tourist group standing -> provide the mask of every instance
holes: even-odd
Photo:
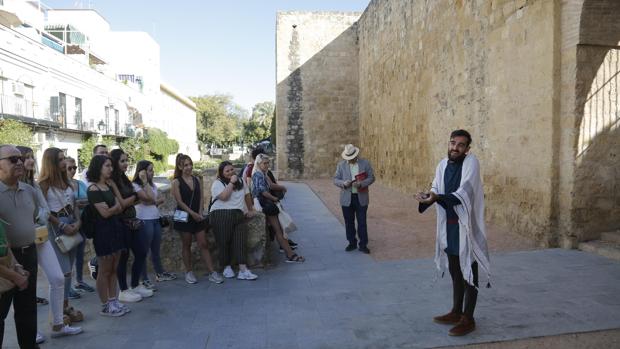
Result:
[[[37,168],[33,150],[22,146],[0,145],[0,347],[4,336],[4,322],[12,305],[14,310],[18,344],[22,348],[36,348],[46,337],[37,328],[37,304],[50,304],[50,337],[72,336],[84,332],[78,324],[86,319],[88,311],[79,310],[70,304],[71,300],[96,291],[101,305],[98,313],[103,316],[120,317],[132,311],[127,304],[154,296],[156,289],[147,272],[147,258],[150,254],[156,281],[172,281],[177,275],[164,270],[160,255],[162,236],[162,218],[158,206],[163,202],[153,181],[154,173],[153,163],[146,160],[137,161],[132,177],[126,174],[130,165],[128,155],[121,149],[110,150],[104,145],[94,146],[91,159],[80,180],[76,179],[77,163],[60,149],[54,147],[44,150],[41,167]],[[304,258],[293,251],[297,244],[284,238],[277,216],[279,201],[287,189],[268,176],[269,158],[262,153],[248,177],[241,177],[230,162],[224,161],[219,165],[217,177],[210,189],[212,198],[205,206],[201,181],[193,175],[193,161],[188,155],[178,154],[170,191],[177,204],[173,219],[173,228],[180,234],[186,283],[194,284],[199,281],[193,270],[191,246],[195,239],[208,272],[207,280],[220,285],[226,277],[252,281],[259,277],[247,267],[245,239],[247,235],[247,221],[261,210],[266,214],[266,222],[287,254],[286,262],[303,262]],[[90,238],[96,257],[88,262],[96,281],[94,287],[85,282],[82,276],[85,247]],[[215,270],[205,233],[211,226],[217,240],[219,270]],[[49,290],[45,297],[36,297],[36,285],[39,266],[49,282]],[[130,253],[134,259],[129,267]],[[75,284],[71,284],[75,269]],[[262,207],[254,207],[259,201]]]

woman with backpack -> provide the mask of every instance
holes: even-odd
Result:
[[[87,216],[90,221],[84,223],[90,227],[86,230],[92,229],[94,250],[97,256],[98,270],[96,281],[96,288],[102,304],[100,314],[104,316],[118,317],[126,314],[130,310],[116,298],[117,294],[117,270],[121,251],[125,248],[125,244],[122,224],[118,216],[123,210],[111,187],[112,167],[112,161],[107,155],[94,155],[87,170],[88,190],[87,194],[89,205],[85,210],[90,210]]]
[[[218,247],[218,254],[220,267],[224,267],[223,275],[227,278],[234,278],[235,274],[231,266],[231,260],[235,260],[239,264],[238,280],[255,280],[258,276],[252,273],[246,266],[246,252],[245,241],[247,234],[246,218],[250,218],[256,214],[252,204],[252,200],[248,186],[244,185],[243,180],[236,175],[232,163],[224,161],[219,164],[217,179],[213,183],[211,189],[211,205],[209,213],[209,221],[213,229]]]

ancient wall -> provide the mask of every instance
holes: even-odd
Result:
[[[382,182],[412,192],[429,187],[438,161],[446,155],[449,132],[460,127],[469,130],[473,137],[472,151],[480,158],[487,199],[487,217],[495,223],[509,226],[540,241],[550,225],[552,150],[552,128],[554,77],[554,9],[552,1],[373,1],[359,21],[360,111],[360,137],[362,147],[373,163]]]
[[[276,102],[277,124],[277,168],[282,178],[310,178],[331,176],[335,170],[335,164],[342,150],[341,145],[358,142],[358,96],[357,29],[355,23],[360,13],[318,12],[282,12],[277,15],[277,37],[276,48],[277,70],[277,98]]]
[[[292,165],[290,154],[333,151],[313,164],[298,162],[295,174],[301,177],[329,176],[338,157],[338,146],[359,138],[363,156],[372,160],[379,181],[412,193],[429,187],[438,161],[446,155],[449,132],[458,128],[468,129],[473,135],[472,151],[480,158],[485,187],[487,220],[509,228],[546,246],[576,247],[576,242],[596,238],[601,232],[620,228],[620,101],[618,95],[620,64],[620,0],[373,0],[356,23],[346,30],[346,44],[336,46],[352,62],[357,62],[358,71],[345,74],[358,80],[348,79],[343,92],[330,72],[343,68],[342,61],[322,61],[322,65],[308,64],[321,83],[305,84],[304,63],[291,66],[289,62],[296,62],[294,52],[310,51],[316,57],[323,56],[323,50],[336,54],[334,48],[315,50],[328,41],[320,38],[321,27],[334,28],[329,14],[288,13],[286,25],[278,28],[278,107],[279,139],[290,140],[279,144],[279,165]],[[351,111],[351,124],[358,119],[358,136],[352,131],[356,126],[335,128],[325,120],[339,103],[306,103],[305,96],[357,96],[357,112]],[[297,40],[304,34],[285,27],[302,20],[313,29],[312,40]],[[303,138],[292,134],[299,128],[289,120],[303,120]],[[301,72],[298,86],[289,77],[299,65]],[[333,136],[314,136],[328,126]],[[289,142],[304,139],[300,152]],[[289,93],[293,85],[300,93]]]

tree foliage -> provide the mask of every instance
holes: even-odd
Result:
[[[232,101],[232,97],[228,95],[205,95],[191,98],[196,104],[197,108],[197,136],[199,141],[205,146],[229,146],[238,142],[241,135],[242,123],[243,119],[247,118],[247,111]]]
[[[263,139],[270,137],[272,133],[272,121],[275,108],[274,103],[270,101],[258,103],[252,108],[252,113],[251,118],[243,123],[243,139],[245,143],[253,144]]]
[[[15,120],[5,119],[0,119],[0,144],[8,144],[25,146],[32,147],[33,145],[33,132],[30,127],[20,122]]]
[[[100,141],[95,137],[91,136],[83,142],[79,154],[79,160],[82,167],[87,166],[92,158],[92,149],[97,144],[104,144],[110,149],[119,146],[126,153],[131,164],[135,164],[141,160],[147,160],[153,162],[155,172],[158,173],[166,172],[168,156],[177,153],[179,146],[177,141],[169,138],[165,132],[156,128],[150,128],[145,130],[144,135],[131,138],[127,138],[118,143],[114,137],[105,137]]]

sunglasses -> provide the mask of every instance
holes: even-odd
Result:
[[[9,160],[12,164],[16,164],[19,160],[21,160],[23,164],[24,160],[25,159],[21,156],[8,156],[10,157],[0,158],[0,160]]]
[[[77,170],[77,166],[68,166],[68,168],[67,166],[68,170]]]

